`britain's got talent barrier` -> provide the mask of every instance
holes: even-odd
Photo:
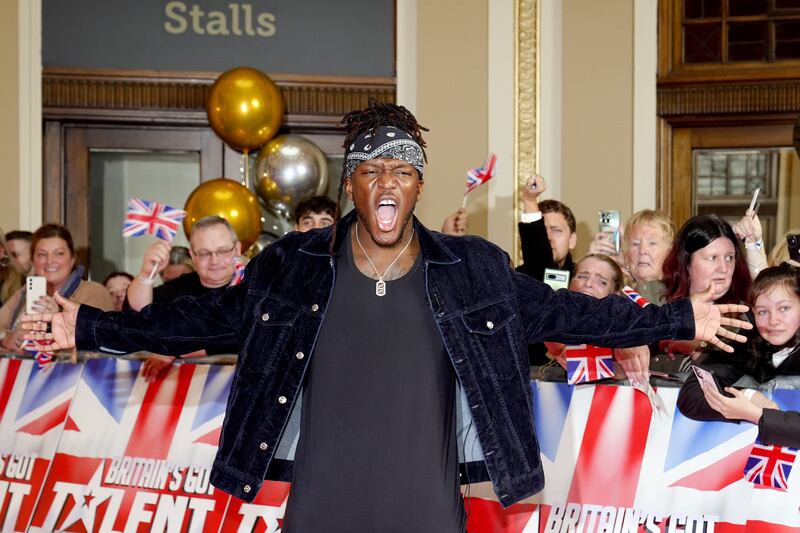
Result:
[[[4,358],[0,360],[0,528],[3,532],[249,531],[280,532],[289,484],[267,482],[252,505],[215,490],[208,482],[234,366],[217,364],[178,364],[150,384],[142,378],[140,360],[119,358],[88,358],[80,364],[54,363],[41,370],[33,360]],[[696,423],[675,412],[676,388],[659,389],[668,412],[654,415],[645,395],[623,386],[580,386],[532,381],[536,419],[546,477],[546,490],[527,501],[503,511],[498,503],[477,496],[477,486],[466,502],[470,533],[575,531],[621,533],[639,531],[702,532],[800,532],[800,474],[790,474],[788,491],[757,488],[742,478],[743,467],[757,432],[752,424]],[[778,390],[773,398],[786,409],[800,409],[800,391]]]

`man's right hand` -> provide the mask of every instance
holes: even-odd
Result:
[[[21,316],[21,328],[27,331],[25,338],[31,340],[51,340],[50,348],[54,350],[70,349],[75,347],[75,335],[78,312],[80,304],[65,298],[56,292],[54,296],[56,303],[62,307],[63,311],[59,313],[49,313],[26,315]]]
[[[152,276],[154,267],[158,274],[168,266],[171,247],[170,243],[161,239],[157,239],[157,241],[148,247],[145,252],[143,258],[142,266],[139,274],[140,278],[146,279]]]

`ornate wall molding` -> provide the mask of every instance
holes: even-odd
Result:
[[[515,0],[515,75],[514,90],[515,96],[514,149],[514,221],[519,220],[519,200],[518,193],[519,185],[525,183],[527,177],[535,173],[538,167],[538,125],[539,89],[539,9],[538,0]],[[515,265],[520,262],[518,226],[514,223],[514,241],[513,258]]]
[[[77,69],[44,69],[42,83],[42,101],[45,117],[82,115],[111,120],[128,120],[137,117],[151,121],[168,121],[179,115],[191,122],[205,121],[205,99],[217,73],[127,71],[96,71]],[[274,79],[283,93],[288,121],[303,123],[318,121],[324,123],[337,120],[348,111],[366,106],[370,98],[388,102],[395,101],[395,78],[362,78],[273,75]]]
[[[658,115],[666,117],[681,115],[711,115],[753,113],[800,113],[800,80],[787,81],[711,84],[684,86],[660,86],[657,91],[657,105]]]

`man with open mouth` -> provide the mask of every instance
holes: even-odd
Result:
[[[641,308],[622,297],[597,298],[569,291],[558,291],[513,270],[506,252],[478,237],[450,237],[430,231],[412,215],[423,189],[425,155],[422,128],[404,107],[373,102],[365,109],[346,115],[345,161],[340,186],[351,198],[356,208],[331,227],[284,236],[249,263],[244,282],[225,291],[144,308],[141,313],[106,313],[59,298],[65,313],[25,317],[31,338],[53,340],[56,346],[119,353],[142,349],[181,354],[203,347],[240,353],[212,476],[215,487],[252,502],[266,478],[292,481],[283,532],[464,532],[466,519],[459,485],[490,480],[501,504],[506,507],[543,489],[544,479],[533,420],[526,344],[543,341],[637,347],[664,338],[701,339],[732,351],[720,338],[745,340],[721,326],[750,326],[721,314],[744,311],[744,305],[708,305],[709,292],[660,307]]]

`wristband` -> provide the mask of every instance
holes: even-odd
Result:
[[[761,250],[764,246],[763,240],[759,239],[760,240],[750,243],[745,242],[745,248],[748,250]]]

